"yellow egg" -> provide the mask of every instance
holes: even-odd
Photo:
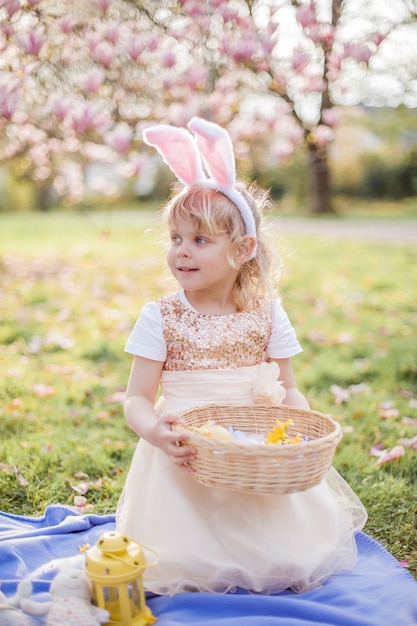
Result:
[[[206,432],[207,432],[208,436],[210,436],[218,440],[229,441],[233,441],[233,437],[231,433],[225,428],[219,425],[211,425]]]

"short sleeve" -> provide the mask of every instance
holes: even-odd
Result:
[[[155,302],[149,302],[142,308],[140,316],[136,322],[128,338],[125,348],[125,352],[153,360],[163,362],[166,360],[167,350],[163,335],[161,311]]]
[[[275,359],[280,359],[289,358],[302,352],[302,348],[298,340],[294,329],[289,319],[287,314],[279,301],[274,300],[272,310],[272,332],[267,347],[267,352],[269,357]]]

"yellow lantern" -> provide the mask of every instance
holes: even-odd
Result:
[[[154,551],[130,539],[121,533],[114,531],[110,531],[103,534],[95,545],[86,552],[85,571],[92,584],[92,593],[93,603],[99,607],[107,610],[110,614],[110,620],[107,624],[113,626],[146,626],[154,623],[156,619],[145,603],[145,596],[142,576],[145,569],[156,565],[157,559]],[[144,555],[143,548],[150,551],[156,560],[148,566]]]

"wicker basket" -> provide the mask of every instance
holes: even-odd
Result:
[[[307,441],[284,445],[250,445],[246,443],[217,440],[200,433],[186,430],[191,435],[184,444],[196,448],[196,455],[191,464],[194,479],[209,487],[217,487],[258,494],[282,494],[305,490],[319,483],[331,465],[336,447],[342,436],[340,425],[329,415],[325,415],[318,412],[280,405],[262,405],[244,406],[222,405],[209,405],[196,408],[181,414],[182,424],[178,428],[202,427],[209,419],[226,428],[230,426],[247,433],[259,433],[265,435],[274,428],[276,420],[285,421],[290,419],[294,422],[287,429],[288,436],[293,437],[299,433],[308,437]]]

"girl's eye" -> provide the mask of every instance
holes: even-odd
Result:
[[[202,244],[207,243],[207,240],[203,237],[196,237],[196,243]]]
[[[181,237],[177,235],[171,235],[171,240],[172,244],[177,245],[179,245],[181,242]]]

